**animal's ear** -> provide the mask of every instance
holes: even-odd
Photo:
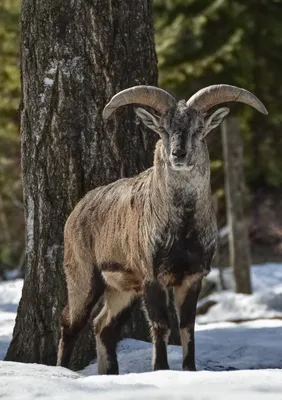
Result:
[[[135,112],[136,114],[142,121],[146,126],[154,131],[160,135],[162,130],[159,123],[160,119],[159,117],[148,112],[145,109],[141,108],[135,108]]]
[[[217,110],[206,120],[205,121],[205,125],[203,134],[202,138],[203,138],[212,130],[219,126],[220,124],[223,120],[228,114],[230,110],[228,110],[230,109],[225,107]]]

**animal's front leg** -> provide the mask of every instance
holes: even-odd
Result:
[[[167,291],[158,281],[153,281],[147,283],[144,289],[144,304],[150,325],[153,345],[153,371],[170,369],[169,368],[167,357],[167,346],[168,338],[170,333],[168,311],[168,296]]]
[[[179,329],[183,353],[183,370],[196,371],[195,360],[195,352],[194,331],[196,312],[197,301],[201,288],[201,283],[202,279],[193,275],[183,280],[182,284],[174,287],[174,293],[175,303],[179,319]]]

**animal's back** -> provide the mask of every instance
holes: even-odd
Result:
[[[148,185],[152,169],[148,169],[134,178],[124,178],[105,186],[98,187],[87,193],[83,199],[78,203],[70,215],[65,226],[65,246],[71,246],[76,254],[76,257],[80,257],[81,261],[86,258],[96,264],[101,270],[107,264],[114,263],[124,265],[130,257],[130,252],[136,244],[135,242],[139,240],[141,232],[138,232],[140,225],[140,214],[137,210],[144,206],[144,196],[140,196],[138,193],[144,191],[144,186]]]

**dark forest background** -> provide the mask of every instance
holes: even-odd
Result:
[[[281,129],[282,123],[282,88],[281,81],[282,59],[282,0],[153,0],[154,12],[155,38],[159,65],[159,86],[169,91],[178,98],[187,98],[197,90],[210,84],[225,83],[236,85],[252,91],[262,100],[269,112],[269,116],[265,118],[250,107],[239,105],[232,105],[234,114],[240,115],[240,125],[244,140],[244,158],[247,187],[246,194],[246,208],[249,219],[249,236],[252,247],[252,255],[255,262],[280,259],[282,254],[282,139]],[[23,264],[24,256],[24,222],[21,179],[19,121],[18,114],[20,103],[19,38],[19,24],[20,0],[1,0],[0,7],[0,191],[0,270],[4,271]],[[213,191],[218,203],[218,215],[219,227],[225,226],[224,176],[221,138],[219,132],[214,132],[210,139],[212,181]]]

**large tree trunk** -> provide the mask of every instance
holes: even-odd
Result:
[[[224,160],[225,180],[226,204],[227,215],[229,230],[229,241],[230,263],[233,270],[237,293],[251,294],[250,259],[250,255],[248,233],[244,211],[244,193],[245,185],[243,165],[243,143],[241,138],[239,125],[237,119],[233,117],[222,123],[222,136]]]
[[[146,132],[135,123],[132,108],[128,107],[120,113],[119,117],[105,127],[101,117],[102,109],[112,95],[122,89],[139,84],[157,84],[157,64],[154,43],[150,0],[47,0],[43,1],[23,0],[21,12],[21,56],[22,90],[21,128],[22,142],[22,160],[26,229],[26,265],[24,285],[12,341],[5,360],[42,363],[55,365],[59,335],[59,323],[61,311],[66,299],[65,283],[62,265],[63,257],[63,230],[66,219],[73,207],[86,192],[95,187],[123,177],[135,174],[151,165],[155,138],[151,131]],[[81,368],[95,356],[91,330],[87,326],[74,353],[72,367]]]

